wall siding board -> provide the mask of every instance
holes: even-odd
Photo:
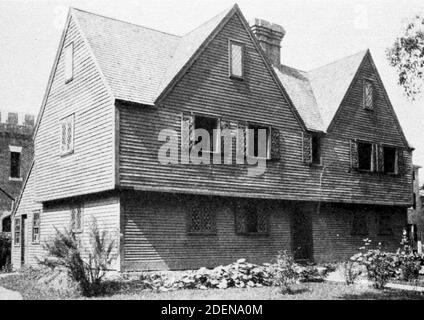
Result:
[[[60,55],[51,88],[35,140],[35,154],[37,161],[36,197],[38,201],[46,201],[108,190],[114,188],[114,120],[115,109],[113,100],[109,93],[84,41],[72,17],[71,16],[64,42],[64,46],[72,42],[74,43],[74,77],[72,81],[66,84],[64,78],[64,63],[63,54]],[[59,122],[61,118],[75,112],[75,124],[74,153],[67,156],[61,157],[59,151],[60,134]]]

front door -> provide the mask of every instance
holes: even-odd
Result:
[[[22,215],[21,218],[21,263],[22,267],[25,263],[25,259],[26,235],[26,221],[27,217],[26,215]]]
[[[292,214],[291,219],[292,245],[292,249],[294,260],[313,261],[313,250],[312,227],[312,221],[310,212],[306,212],[304,208],[295,208]]]

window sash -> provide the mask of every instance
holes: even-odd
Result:
[[[72,153],[74,149],[74,121],[75,115],[73,114],[71,115],[66,117],[61,120],[60,127],[61,137],[60,141],[61,149],[61,153],[62,155]]]
[[[251,137],[251,133],[247,132],[246,139],[246,155],[251,157],[269,160],[271,159],[271,126],[262,125],[250,124],[247,127],[248,131],[253,129],[256,133],[256,130],[261,129],[266,130],[266,154],[265,158],[263,157],[256,156],[254,150],[255,152],[255,145],[258,151],[259,150],[257,141],[254,141],[259,139],[259,131],[257,131],[257,135],[255,140],[255,134],[253,134],[253,154],[250,154],[250,143],[252,143],[252,141],[250,141]]]
[[[33,227],[32,242],[35,243],[39,243],[40,237],[40,212],[38,211],[33,213]]]
[[[221,153],[221,140],[220,119],[216,117],[204,115],[195,115],[194,117],[193,124],[193,128],[194,130],[199,129],[205,129],[200,127],[198,129],[196,126],[196,119],[203,118],[216,121],[216,125],[212,132],[212,136],[208,137],[210,138],[210,150],[202,150],[202,152],[209,153]],[[194,141],[195,145],[198,141]],[[194,131],[193,130],[193,134],[194,136]]]
[[[14,237],[14,244],[16,245],[20,245],[21,235],[21,222],[20,218],[16,218],[15,220]]]
[[[372,82],[368,80],[364,80],[363,91],[363,105],[365,109],[373,110],[373,97],[374,93],[373,90],[373,86]]]
[[[195,207],[190,210],[188,216],[189,221],[188,222],[188,230],[187,230],[189,234],[216,234],[216,220],[215,213],[210,208],[202,207],[199,208]]]
[[[233,41],[230,41],[229,47],[230,63],[230,76],[236,78],[242,79],[244,75],[244,44]]]

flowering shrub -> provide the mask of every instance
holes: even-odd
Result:
[[[273,275],[274,280],[274,284],[280,288],[282,293],[292,293],[292,285],[296,282],[300,275],[296,271],[296,265],[292,256],[287,253],[287,251],[280,251],[276,258],[276,263],[272,266],[271,271]]]
[[[351,257],[351,260],[365,266],[367,273],[368,280],[372,281],[375,288],[383,288],[390,278],[396,276],[396,259],[394,254],[387,252],[383,251],[380,242],[375,249],[371,249],[371,240],[367,238],[368,239],[364,239],[364,246],[360,248],[361,252]]]
[[[402,280],[408,281],[412,281],[418,279],[421,266],[423,259],[423,257],[417,253],[413,251],[408,241],[406,231],[404,230],[402,239],[401,243],[402,247],[397,250],[396,255],[396,263],[398,267],[398,272]]]

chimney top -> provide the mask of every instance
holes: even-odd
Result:
[[[251,30],[254,34],[258,40],[267,57],[273,65],[280,66],[280,56],[281,42],[286,33],[283,27],[277,24],[272,23],[262,19],[255,18],[250,21]]]

